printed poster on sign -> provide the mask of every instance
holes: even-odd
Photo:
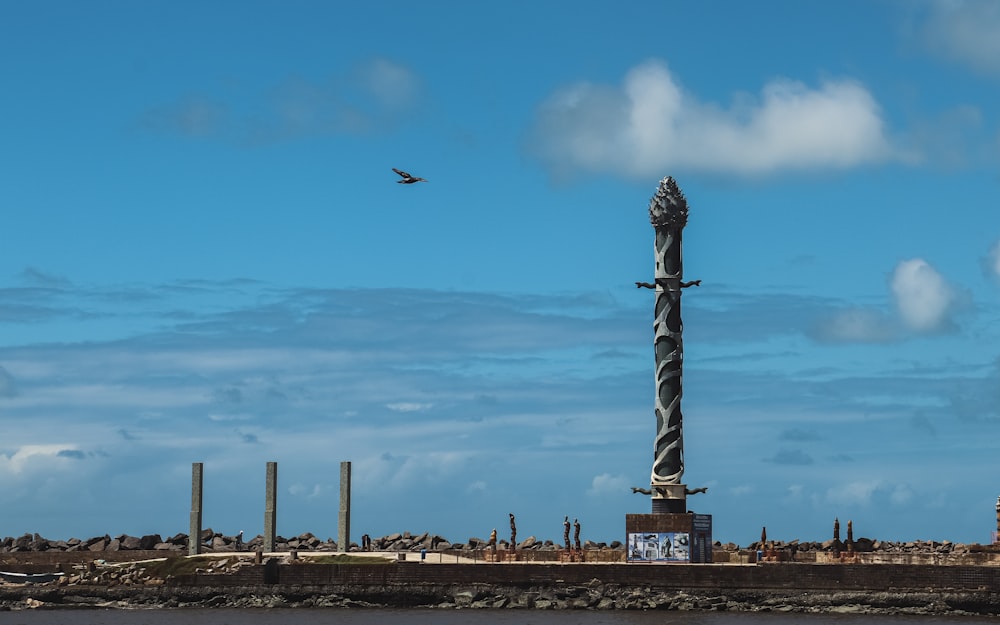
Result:
[[[628,561],[643,562],[690,562],[690,534],[686,532],[673,532],[659,533],[641,532],[641,533],[628,533]]]

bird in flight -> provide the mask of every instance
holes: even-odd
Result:
[[[410,184],[423,181],[428,181],[422,178],[412,176],[408,173],[395,168],[392,168],[393,171],[402,177],[402,179],[397,181],[397,183],[404,184]]]

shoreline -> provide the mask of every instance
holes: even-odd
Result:
[[[711,611],[895,615],[953,615],[1000,616],[1000,566],[955,566],[896,564],[676,564],[496,563],[423,565],[416,561],[373,560],[370,564],[347,558],[342,563],[271,557],[260,564],[238,559],[175,558],[88,567],[48,583],[0,583],[0,611],[79,609],[113,609],[124,610],[208,608],[338,608]]]
[[[379,551],[339,553],[307,534],[281,544],[298,548],[283,552],[236,551],[237,543],[208,531],[213,551],[190,557],[179,553],[178,536],[167,542],[157,536],[80,541],[65,548],[33,535],[28,549],[28,534],[7,546],[18,551],[0,552],[0,569],[30,574],[63,572],[55,581],[28,583],[0,582],[0,611],[107,609],[129,610],[206,608],[287,609],[321,608],[710,611],[896,615],[1000,616],[1000,555],[993,546],[941,544],[860,543],[864,551],[838,552],[838,544],[769,543],[761,552],[717,543],[714,564],[627,562],[622,547],[588,543],[583,550],[566,550],[530,537],[515,550],[490,551],[475,537],[461,546],[430,535],[396,534],[374,540]]]

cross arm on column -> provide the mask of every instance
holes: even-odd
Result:
[[[701,279],[685,282],[679,282],[678,286],[681,288],[686,288],[692,286],[701,286]],[[636,281],[635,284],[637,288],[656,289],[657,284],[653,283]]]

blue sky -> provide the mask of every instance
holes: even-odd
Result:
[[[674,175],[689,200],[684,278],[704,281],[685,292],[685,483],[710,490],[689,500],[690,509],[714,514],[716,539],[746,544],[758,538],[824,540],[836,519],[853,520],[856,537],[988,542],[995,524],[1000,416],[1000,5],[990,1],[789,1],[410,3],[99,1],[0,4],[0,172],[0,536],[36,532],[51,537],[187,532],[191,462],[205,462],[205,525],[226,533],[262,531],[265,463],[279,462],[278,534],[336,536],[340,461],[354,462],[353,535],[430,531],[460,542],[506,526],[508,511],[518,515],[520,536],[559,539],[564,515],[581,519],[583,539],[622,540],[625,513],[649,511],[649,500],[629,488],[648,485],[653,437],[652,293],[633,286],[653,276],[653,233],[646,210],[660,178]],[[399,185],[392,166],[429,180]]]

